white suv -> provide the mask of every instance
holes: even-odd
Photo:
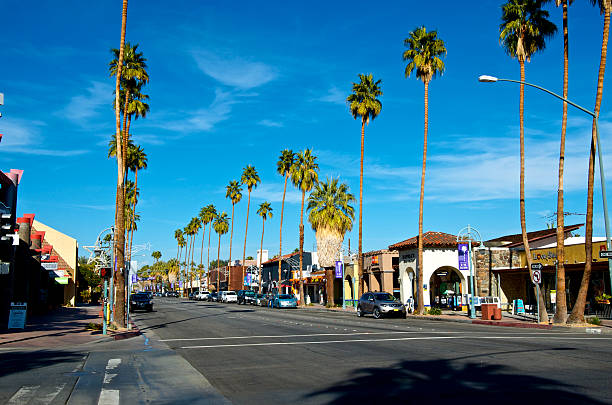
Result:
[[[227,303],[232,302],[236,303],[237,301],[237,295],[235,291],[225,291],[223,292],[222,293],[222,302]]]

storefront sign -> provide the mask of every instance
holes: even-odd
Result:
[[[25,328],[27,308],[27,303],[17,303],[11,302],[10,309],[8,327],[10,329],[23,329]]]
[[[10,263],[8,262],[0,262],[0,275],[6,275],[10,273]]]
[[[244,285],[249,285],[251,284],[251,280],[252,276],[250,273],[245,274]]]
[[[335,278],[343,278],[343,262],[341,261],[336,261],[335,264]]]
[[[556,304],[556,290],[550,290],[550,300],[551,304]]]
[[[461,271],[465,270],[469,270],[469,253],[468,244],[466,243],[459,243],[458,246],[458,258],[459,270]]]

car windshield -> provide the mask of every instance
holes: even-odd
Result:
[[[149,297],[147,293],[137,293],[130,296],[134,299],[149,299]]]
[[[236,295],[236,293],[232,291],[233,292],[227,292],[226,295]]]
[[[255,296],[255,293],[252,291],[246,291],[245,294],[245,296]]]
[[[292,299],[295,297],[291,294],[283,294],[278,297],[281,299]]]
[[[376,300],[381,301],[396,301],[397,299],[392,295],[388,293],[375,293],[374,295]]]

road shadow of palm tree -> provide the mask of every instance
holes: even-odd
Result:
[[[49,366],[54,366],[61,363],[74,363],[80,361],[85,353],[77,351],[45,350],[31,351],[32,350],[19,350],[4,352],[0,352],[0,378],[15,373],[22,373],[34,369],[40,369]]]
[[[521,374],[511,367],[498,364],[475,362],[457,362],[453,360],[443,360],[401,361],[389,367],[379,368],[364,368],[353,371],[351,378],[343,382],[306,395],[310,401],[315,400],[330,404],[381,403],[390,401],[401,404],[441,403],[464,404],[480,403],[484,400],[496,405],[502,404],[537,403],[555,402],[556,405],[585,403],[600,404],[605,403],[576,391],[577,387],[542,376]]]

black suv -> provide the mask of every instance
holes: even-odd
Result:
[[[149,312],[153,311],[153,305],[151,297],[148,293],[135,293],[130,296],[130,311],[134,311],[138,309],[141,310],[145,310]]]
[[[403,304],[395,297],[393,295],[386,292],[369,292],[364,294],[363,294],[359,301],[357,308],[357,315],[360,317],[367,313],[371,313],[374,317],[378,319],[385,315],[393,315],[405,318],[406,316],[406,310]]]
[[[237,304],[251,304],[255,298],[256,295],[254,291],[248,290],[239,290],[237,293]]]

